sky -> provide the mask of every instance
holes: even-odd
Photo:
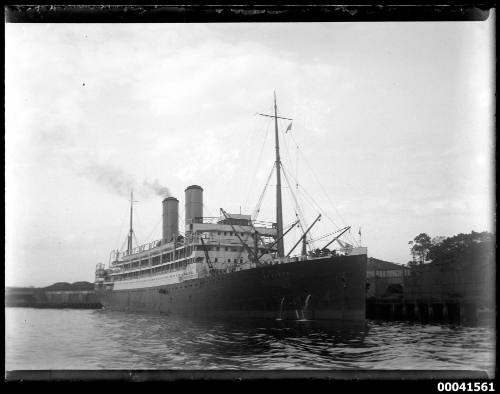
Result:
[[[316,248],[330,240],[325,235],[345,226],[352,226],[345,240],[368,247],[368,256],[403,264],[411,259],[408,242],[423,231],[433,236],[451,236],[462,232],[494,230],[494,16],[483,22],[262,23],[214,24],[5,24],[5,64],[6,286],[46,286],[55,282],[93,281],[96,263],[108,263],[111,250],[123,247],[128,229],[130,189],[134,189],[134,231],[140,245],[161,238],[161,198],[169,194],[180,199],[180,216],[184,215],[184,189],[194,183],[204,188],[204,216],[220,216],[219,209],[253,214],[274,162],[274,120],[255,114],[273,111],[273,91],[277,95],[278,115],[293,119],[291,131],[284,133],[291,121],[279,120],[282,161],[291,186],[283,179],[284,224],[293,223],[296,211],[292,190],[308,225],[322,212],[321,221],[310,231]],[[276,181],[273,176],[264,194],[259,219],[274,222]],[[285,240],[286,251],[295,243],[300,230],[292,230]]]

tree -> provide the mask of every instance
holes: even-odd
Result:
[[[421,233],[414,238],[414,240],[409,242],[411,246],[410,250],[413,257],[414,262],[418,261],[422,265],[427,259],[428,254],[430,249],[432,245],[430,236],[425,233]]]
[[[432,245],[427,256],[434,262],[456,261],[464,258],[471,258],[475,260],[478,260],[492,254],[495,248],[495,238],[494,234],[487,232],[481,232],[481,233],[472,231],[470,234],[465,234],[461,233],[452,237],[447,238],[437,244]]]
[[[433,237],[431,241],[432,246],[438,245],[442,243],[447,237],[443,236],[435,236],[437,237]]]

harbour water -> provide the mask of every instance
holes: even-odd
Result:
[[[103,310],[40,309],[11,307],[5,309],[6,335],[6,370],[65,369],[87,370],[92,369],[239,369],[267,370],[272,369],[360,369],[477,370],[486,371],[491,379],[494,375],[495,357],[495,328],[440,325],[427,325],[369,320],[359,327],[322,325],[312,321],[202,321],[156,314],[131,313]]]

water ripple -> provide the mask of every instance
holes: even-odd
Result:
[[[493,328],[456,327],[449,325],[424,325],[399,322],[369,321],[358,327],[324,325],[318,322],[248,321],[198,321],[161,315],[119,312],[103,310],[60,310],[20,308],[6,308],[6,369],[268,369],[465,369],[494,371],[495,333]]]

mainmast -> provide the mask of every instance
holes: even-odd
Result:
[[[276,193],[276,214],[277,232],[278,242],[277,247],[278,253],[278,257],[284,257],[284,243],[282,238],[283,232],[282,200],[281,187],[281,165],[279,149],[279,142],[277,114],[276,94],[274,91],[274,97],[275,139],[276,163],[276,174],[277,178]]]
[[[274,115],[258,114],[260,115],[275,118],[275,147],[276,157],[275,161],[276,169],[277,182],[276,187],[276,214],[277,236],[277,251],[278,257],[284,257],[283,227],[282,203],[281,182],[281,163],[279,149],[278,118],[280,119],[293,120],[289,118],[279,117],[277,115],[276,93],[274,91]]]

